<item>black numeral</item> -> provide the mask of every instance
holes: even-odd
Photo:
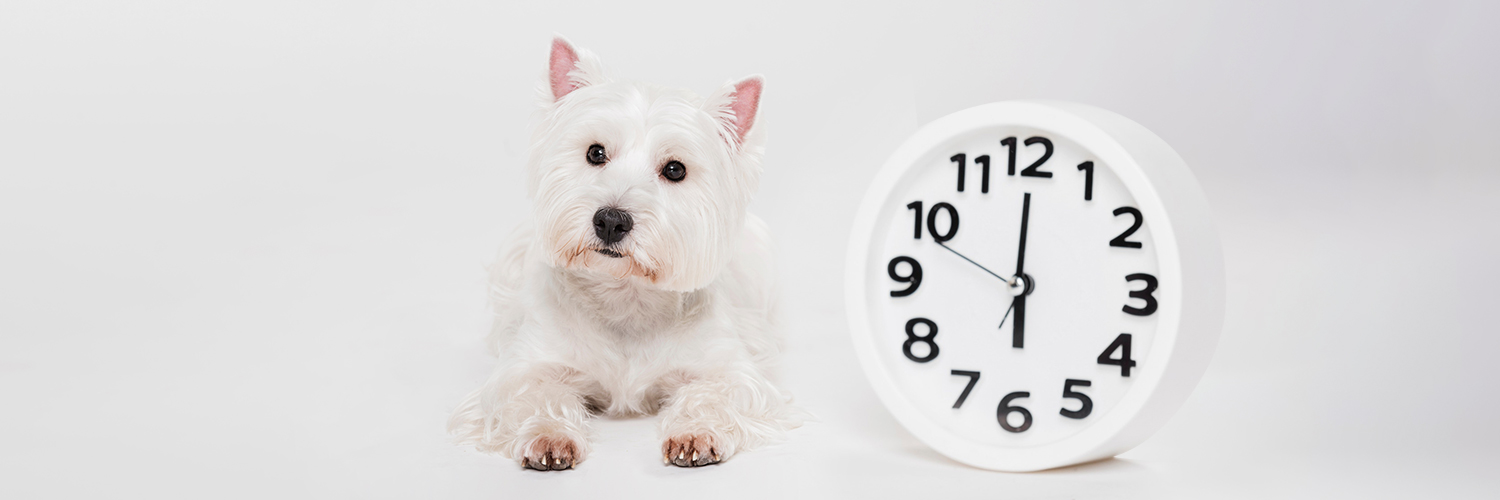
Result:
[[[957,192],[963,192],[965,187],[966,157],[965,153],[959,153],[950,157],[950,161],[956,163],[958,167],[957,174]]]
[[[1050,172],[1037,170],[1050,158],[1053,153],[1053,145],[1051,141],[1043,137],[1032,137],[1023,142],[1027,146],[1038,144],[1042,144],[1045,149],[1044,154],[1037,160],[1025,169],[1021,171],[1020,175],[1024,177],[1031,177],[1050,178],[1054,175]]]
[[[924,214],[923,209],[923,203],[920,201],[915,201],[906,205],[907,209],[915,211],[914,218],[914,239],[921,239],[922,231],[922,222]]]
[[[1000,143],[1008,148],[1008,152],[1007,175],[1012,176],[1016,175],[1016,160],[1017,156],[1016,141],[1016,137],[1009,137],[1000,141]]]
[[[1001,400],[997,409],[997,418],[1001,427],[1007,431],[1014,433],[1018,433],[1026,431],[1032,425],[1032,415],[1027,409],[1017,406],[1010,406],[1010,402],[1015,399],[1024,398],[1029,398],[1029,392],[1013,392],[1008,394]],[[1019,427],[1010,425],[1007,418],[1009,414],[1014,412],[1019,412],[1023,417],[1023,422]]]
[[[1094,174],[1094,163],[1091,161],[1086,161],[1078,165],[1078,170],[1085,172],[1084,201],[1092,201],[1092,189]]]
[[[913,258],[906,256],[899,256],[892,259],[888,266],[888,274],[890,278],[897,282],[910,284],[905,290],[895,290],[890,292],[891,297],[903,297],[908,296],[915,292],[921,284],[923,274],[921,266],[918,261]],[[909,267],[909,274],[904,276],[898,274],[897,270],[900,263],[906,263]]]
[[[906,357],[914,362],[923,363],[931,361],[939,355],[939,348],[934,339],[938,333],[938,326],[931,320],[918,317],[910,320],[906,323],[905,330],[907,338],[903,345],[903,352]],[[920,358],[913,353],[912,346],[917,343],[924,343],[929,346],[928,353]],[[919,323],[928,326],[928,334],[924,336],[917,336],[913,328]]]
[[[1121,376],[1125,377],[1129,377],[1131,368],[1136,366],[1136,362],[1131,357],[1131,334],[1123,333],[1118,335],[1114,341],[1098,356],[1097,360],[1098,364],[1115,365],[1121,367]],[[1119,358],[1113,358],[1111,355],[1118,349],[1121,353]]]
[[[957,211],[951,204],[945,202],[941,202],[934,205],[927,215],[927,224],[929,233],[937,243],[941,243],[952,239],[958,230],[959,226],[959,215]],[[946,211],[950,222],[946,232],[942,234],[937,233],[936,225],[937,212],[940,210]]]
[[[1147,316],[1152,314],[1157,310],[1158,304],[1152,293],[1156,290],[1158,283],[1157,279],[1151,275],[1143,273],[1134,273],[1126,276],[1127,282],[1136,281],[1144,281],[1145,285],[1143,289],[1129,292],[1130,297],[1143,300],[1145,303],[1145,307],[1137,308],[1126,303],[1121,309],[1126,313],[1138,316]]]
[[[965,376],[970,378],[967,384],[954,404],[952,408],[956,409],[960,408],[981,376],[980,372],[976,371],[952,370],[950,375],[959,376]]]
[[[1053,153],[1053,144],[1049,139],[1037,136],[1026,139],[1023,144],[1027,146],[1041,143],[1045,149],[1043,155],[1029,166],[1022,170],[1020,175],[1026,177],[1052,178],[1053,174],[1039,169],[1050,157]],[[1007,175],[1016,176],[1017,145],[1015,137],[1007,137],[999,142],[1008,149]]]
[[[960,221],[958,212],[954,206],[945,202],[939,202],[933,206],[931,210],[926,213],[926,222],[928,231],[935,241],[939,243],[945,242],[953,238],[958,230]],[[923,223],[923,202],[915,201],[905,205],[908,209],[914,211],[914,239],[921,239]],[[939,210],[945,211],[950,222],[945,233],[939,234],[936,228],[937,215]]]
[[[1075,411],[1064,408],[1060,409],[1060,414],[1066,418],[1081,419],[1086,417],[1091,414],[1093,404],[1091,399],[1086,395],[1072,390],[1074,386],[1088,387],[1092,385],[1089,380],[1066,379],[1063,391],[1063,398],[1069,398],[1078,399],[1081,403],[1080,409]]]
[[[1113,247],[1134,248],[1142,248],[1142,243],[1138,242],[1128,241],[1127,238],[1135,233],[1141,226],[1143,222],[1143,218],[1141,212],[1135,208],[1131,207],[1121,207],[1114,210],[1113,213],[1117,217],[1124,214],[1130,214],[1133,218],[1133,224],[1125,231],[1110,241],[1109,246]]]
[[[990,180],[990,157],[987,155],[982,155],[974,158],[974,163],[982,166],[981,191],[983,193],[988,193]]]

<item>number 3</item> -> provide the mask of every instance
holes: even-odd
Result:
[[[1152,275],[1144,273],[1137,273],[1126,276],[1127,282],[1140,281],[1145,281],[1145,286],[1140,290],[1129,292],[1129,296],[1133,298],[1145,301],[1144,307],[1134,307],[1128,304],[1122,306],[1123,312],[1133,315],[1140,316],[1148,316],[1156,312],[1158,305],[1156,300],[1152,294],[1157,289],[1158,283],[1157,279]]]

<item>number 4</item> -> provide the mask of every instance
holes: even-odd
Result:
[[[1115,365],[1121,367],[1121,376],[1129,377],[1131,368],[1136,366],[1136,362],[1131,357],[1131,346],[1132,336],[1128,333],[1123,333],[1118,335],[1114,341],[1097,357],[1098,364]],[[1120,358],[1113,358],[1111,355],[1118,349],[1121,353]]]

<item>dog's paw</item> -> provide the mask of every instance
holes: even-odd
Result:
[[[695,467],[716,464],[728,458],[728,454],[719,443],[718,439],[712,433],[684,433],[666,439],[663,445],[664,463],[681,467]]]
[[[563,470],[573,468],[582,458],[578,445],[570,438],[557,435],[544,435],[532,439],[525,449],[525,453],[520,458],[521,465],[526,468],[543,471],[554,470]]]

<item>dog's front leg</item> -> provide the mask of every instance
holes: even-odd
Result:
[[[664,379],[663,387],[670,393],[662,410],[663,456],[665,463],[682,467],[695,467],[720,463],[736,453],[778,439],[791,425],[787,398],[772,384],[752,368],[703,376],[679,374]]]
[[[587,431],[588,411],[584,395],[587,381],[575,370],[556,365],[522,366],[498,370],[483,387],[470,395],[454,414],[450,424],[450,431],[484,451],[496,452],[519,461],[523,467],[540,470],[562,470],[571,468],[584,460],[588,452]]]

